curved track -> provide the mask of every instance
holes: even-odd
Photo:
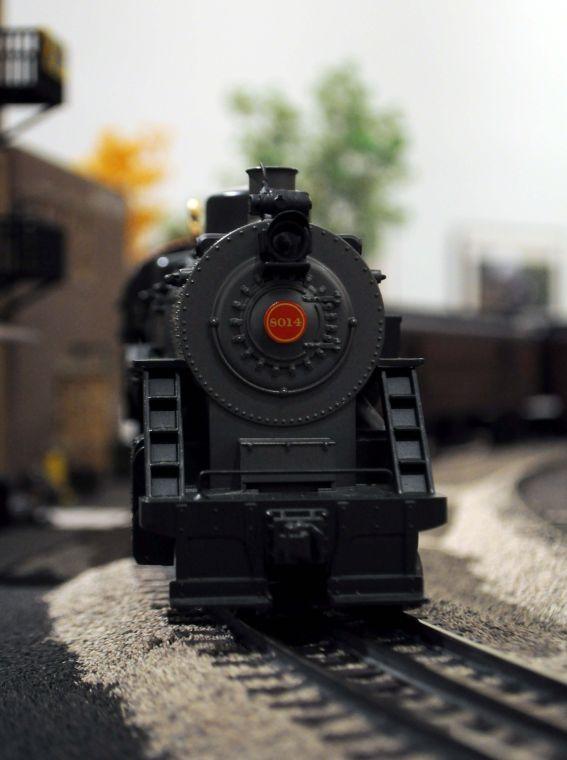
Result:
[[[248,649],[270,651],[310,683],[315,683],[331,698],[365,719],[376,732],[404,732],[406,751],[433,752],[435,756],[467,758],[553,758],[567,755],[567,685],[488,649],[407,615],[397,616],[386,626],[331,616],[316,616],[306,620],[280,621],[245,618],[226,612],[214,612],[214,617],[228,627],[236,639]]]

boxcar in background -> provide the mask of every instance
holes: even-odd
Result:
[[[559,401],[562,383],[567,371],[567,328],[555,329],[542,321],[454,314],[413,314],[404,316],[402,334],[404,355],[428,357],[420,372],[422,396],[429,429],[436,438],[442,441],[460,440],[479,428],[488,429],[496,440],[507,440],[527,431],[535,416],[563,415]],[[567,406],[566,390],[563,384],[563,400]]]
[[[544,346],[544,392],[555,400],[557,411],[560,415],[567,430],[567,325],[556,324],[550,327]]]

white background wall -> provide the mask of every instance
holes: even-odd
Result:
[[[48,26],[68,47],[69,90],[68,103],[27,134],[23,143],[59,158],[76,160],[88,151],[100,127],[110,123],[130,130],[146,122],[172,125],[175,137],[171,178],[163,190],[164,201],[179,210],[188,195],[204,195],[218,188],[220,171],[228,164],[238,166],[224,104],[225,93],[234,83],[278,83],[303,101],[313,78],[321,68],[348,58],[356,59],[381,100],[404,111],[411,140],[409,159],[413,176],[399,194],[408,212],[408,222],[389,236],[381,266],[388,274],[385,295],[417,305],[447,305],[455,302],[457,289],[451,279],[451,237],[459,227],[482,222],[562,227],[567,217],[567,2],[550,0],[292,0],[278,3],[261,0],[7,0],[6,23]]]

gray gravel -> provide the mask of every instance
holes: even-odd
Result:
[[[450,496],[450,517],[448,526],[423,535],[422,552],[428,593],[433,602],[422,612],[431,619],[486,644],[493,645],[558,675],[567,676],[567,557],[565,534],[537,515],[524,501],[517,486],[527,474],[566,461],[567,453],[564,443],[496,449],[481,445],[451,452],[437,461],[438,488]]]
[[[532,476],[525,479],[520,485],[520,492],[531,509],[538,515],[556,527],[567,530],[567,462],[560,462],[544,468]]]
[[[127,723],[122,702],[114,693],[111,685],[84,679],[84,665],[68,645],[53,635],[53,624],[44,590],[35,588],[0,588],[0,606],[3,611],[2,640],[0,655],[0,756],[7,760],[23,758],[68,758],[91,757],[108,758],[143,757],[146,738],[138,727]]]
[[[279,685],[283,679],[296,677],[282,674],[270,661],[244,679],[251,668],[247,660],[231,654],[219,667],[219,655],[226,645],[231,652],[232,639],[227,633],[206,625],[170,626],[164,613],[165,609],[155,602],[165,581],[153,582],[153,574],[136,567],[129,559],[85,573],[46,596],[52,623],[52,637],[80,667],[81,683],[88,695],[93,688],[106,704],[105,709],[110,715],[119,717],[124,734],[112,723],[113,739],[122,755],[143,749],[146,757],[212,758],[231,757],[261,758],[298,757],[320,758],[345,756],[324,737],[325,731],[317,732],[293,722],[298,710],[274,710],[268,707],[274,696],[260,694],[250,700],[250,689]],[[341,732],[364,729],[364,724],[332,706],[329,713],[341,718],[333,721],[332,731],[339,737]],[[312,688],[295,691],[295,698],[303,700],[319,696]],[[93,740],[90,745],[83,744],[80,754],[90,756],[98,749]],[[72,728],[61,742],[72,749],[76,740]],[[99,721],[88,706],[83,719],[95,724]]]

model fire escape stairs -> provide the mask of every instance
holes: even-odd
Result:
[[[0,216],[0,317],[7,319],[13,316],[15,312],[39,296],[46,288],[55,284],[63,278],[65,273],[65,248],[66,244],[64,232],[60,226],[40,219],[16,212]]]
[[[0,141],[5,143],[24,128],[30,126],[40,118],[49,110],[63,102],[64,88],[64,49],[51,35],[40,29],[34,28],[0,28],[0,107],[9,105],[38,106],[36,111],[0,134]]]
[[[176,362],[165,360],[151,360],[140,363],[143,367],[144,424],[146,495],[150,498],[168,499],[177,500],[183,497],[185,489],[184,452],[181,387],[181,369]]]
[[[383,414],[391,451],[394,485],[398,494],[426,494],[431,495],[435,493],[417,374],[417,367],[423,363],[423,359],[407,359],[382,359],[378,365],[382,398]]]

